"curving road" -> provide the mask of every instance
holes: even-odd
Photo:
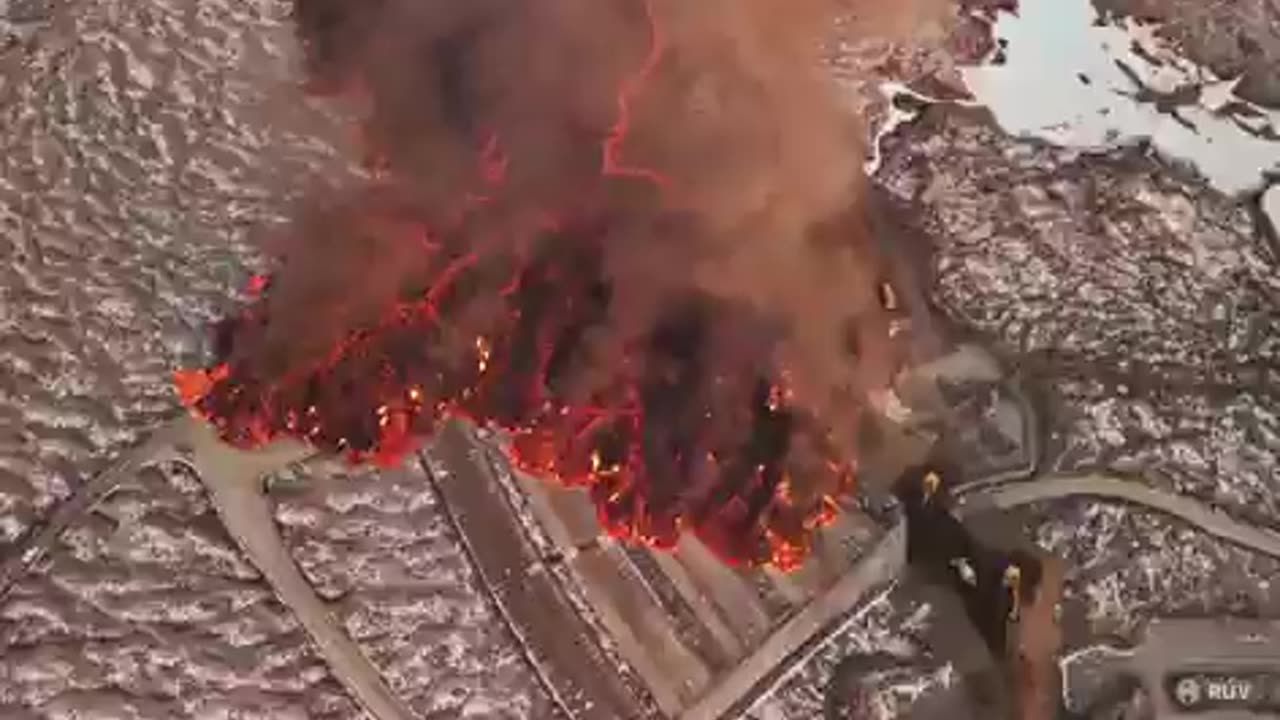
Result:
[[[0,567],[0,593],[54,542],[66,527],[139,468],[164,459],[181,458],[195,468],[207,487],[225,527],[258,567],[283,603],[293,611],[327,661],[333,673],[376,720],[409,720],[413,716],[383,682],[380,674],[346,632],[339,627],[298,569],[279,538],[258,479],[271,471],[306,458],[312,451],[302,446],[269,447],[257,452],[239,452],[218,441],[204,424],[185,417],[164,426],[108,470],[85,485],[55,511],[41,531],[34,533]],[[1248,525],[1197,499],[1146,486],[1140,482],[1102,474],[1048,475],[1009,472],[978,480],[953,489],[961,516],[1074,497],[1090,497],[1127,503],[1175,517],[1215,537],[1259,553],[1280,558],[1280,533]],[[902,526],[897,526],[831,589],[790,620],[686,714],[686,718],[716,718],[764,693],[793,665],[813,649],[816,636],[852,614],[874,588],[883,587],[899,575],[905,566]]]
[[[139,445],[126,452],[111,466],[74,490],[71,496],[57,506],[41,524],[15,543],[0,563],[0,598],[4,597],[12,585],[38,560],[45,555],[65,530],[133,475],[147,466],[175,457],[176,440],[184,433],[184,423],[174,422],[163,426],[151,434]]]
[[[378,670],[339,622],[303,574],[279,534],[263,484],[265,476],[315,455],[314,448],[285,439],[251,452],[236,449],[221,441],[210,426],[191,417],[178,421],[178,449],[206,487],[224,527],[260,571],[282,603],[294,614],[328,665],[330,670],[374,720],[413,720],[415,716],[388,686]]]
[[[1253,551],[1280,558],[1280,533],[1257,527],[1236,519],[1208,503],[1193,497],[1150,487],[1139,480],[1100,473],[1039,475],[1041,448],[1041,427],[1034,406],[1015,383],[1004,384],[1023,411],[1022,442],[1028,461],[1026,466],[1014,468],[968,482],[953,489],[962,513],[972,513],[987,509],[1008,509],[1034,503],[1076,497],[1093,497],[1136,505],[1180,519],[1213,536]],[[970,378],[990,379],[994,359],[978,347],[963,346],[946,358],[948,362],[923,368],[927,377]]]
[[[775,632],[684,716],[681,720],[705,720],[732,716],[769,691],[786,675],[789,668],[805,661],[817,648],[816,636],[852,617],[874,589],[885,587],[905,570],[905,529],[900,522],[866,553],[852,570]],[[1088,496],[1127,503],[1177,518],[1210,535],[1260,553],[1280,558],[1280,534],[1241,522],[1195,498],[1153,488],[1136,481],[1101,474],[1051,475],[1028,479],[1027,473],[1003,472],[996,476],[978,479],[952,490],[959,501],[956,509],[962,517],[988,510],[1006,510],[1034,503]]]
[[[1191,524],[1203,532],[1253,551],[1280,558],[1280,533],[1254,526],[1236,519],[1207,503],[1196,498],[1150,487],[1138,481],[1102,474],[1045,476],[1031,480],[982,485],[969,491],[968,487],[959,488],[956,493],[960,500],[959,508],[962,513],[972,513],[987,509],[1008,509],[1033,503],[1081,496],[1120,501],[1172,516]]]
[[[294,614],[327,664],[331,672],[374,720],[413,720],[414,715],[388,687],[381,674],[330,611],[306,579],[283,542],[262,485],[263,477],[315,454],[312,448],[284,440],[251,452],[238,450],[222,442],[206,423],[184,415],[158,428],[140,445],[125,453],[115,464],[80,487],[52,513],[39,531],[29,534],[0,566],[0,595],[55,543],[64,530],[138,471],[157,462],[174,459],[190,466],[205,486],[224,527],[265,578],[281,602]]]

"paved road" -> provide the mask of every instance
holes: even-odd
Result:
[[[291,440],[282,440],[253,452],[240,451],[221,442],[208,424],[184,417],[175,423],[179,445],[189,445],[189,462],[203,482],[225,528],[266,579],[280,600],[297,618],[328,665],[331,672],[375,720],[413,720],[414,715],[387,685],[382,675],[333,615],[304,576],[283,542],[262,484],[264,476],[314,455],[314,449]]]
[[[694,706],[681,715],[681,720],[714,720],[739,716],[757,698],[767,693],[787,674],[787,670],[807,660],[822,644],[819,639],[832,633],[842,621],[866,603],[872,590],[885,587],[903,572],[906,560],[906,535],[904,526],[898,525],[889,531],[854,567],[826,592],[814,599],[767,638],[762,645],[738,665]]]
[[[53,513],[49,521],[0,567],[0,594],[58,539],[60,534],[95,504],[144,467],[166,459],[176,459],[192,467],[205,486],[225,528],[266,579],[281,602],[296,616],[334,675],[375,720],[412,720],[414,715],[387,686],[381,674],[347,632],[338,623],[302,573],[283,542],[262,485],[263,477],[315,454],[313,449],[291,441],[281,441],[252,452],[240,451],[220,441],[208,425],[184,415],[158,428],[144,443],[124,454],[116,464],[81,487]]]
[[[11,586],[41,557],[48,552],[65,530],[106,496],[145,466],[175,457],[175,441],[184,431],[185,423],[176,422],[162,427],[150,435],[139,445],[126,452],[110,467],[76,489],[68,499],[59,504],[35,532],[31,533],[14,546],[5,549],[6,555],[0,565],[0,598],[4,597]]]
[[[1049,476],[1029,480],[1005,474],[998,480],[981,479],[955,490],[960,502],[956,510],[963,516],[994,509],[1006,510],[1033,503],[1080,497],[1091,497],[1124,502],[1178,518],[1211,535],[1263,554],[1280,558],[1280,535],[1239,521],[1197,499],[1149,487],[1137,481],[1098,474]],[[766,670],[747,671],[750,661],[734,674],[755,676],[754,687],[742,682],[741,676],[725,682],[719,693],[728,692],[730,684],[741,693],[734,702],[718,701],[715,706],[727,709],[741,707],[770,690],[770,678],[785,676],[786,670],[808,658],[804,651],[814,637],[805,633],[829,630],[863,606],[871,591],[901,574],[905,567],[905,558],[899,546],[902,529],[899,525],[890,532],[838,586],[814,602],[803,622],[782,627],[769,641],[768,658],[753,659],[757,664],[770,658],[775,665]],[[705,714],[696,717],[718,717]]]
[[[163,427],[149,440],[81,490],[56,512],[50,522],[0,568],[0,582],[17,575],[78,515],[111,490],[132,471],[162,457],[180,456],[185,445],[227,528],[267,578],[279,597],[297,616],[329,664],[332,672],[377,720],[404,720],[412,716],[387,688],[374,667],[344,631],[340,631],[288,555],[270,518],[264,496],[253,482],[267,472],[307,457],[308,451],[298,447],[270,448],[258,453],[238,453],[215,442],[185,419]],[[788,668],[805,659],[820,637],[864,604],[870,592],[899,576],[905,567],[901,527],[896,527],[844,578],[765,640],[761,647],[720,683],[684,717],[710,720],[738,710],[771,688]],[[1242,523],[1196,499],[1152,488],[1137,481],[1098,474],[1042,477],[1032,480],[973,483],[956,489],[961,515],[1082,496],[1116,500],[1174,516],[1209,534],[1260,553],[1280,558],[1280,534]]]
[[[1280,534],[1242,522],[1198,499],[1153,488],[1138,481],[1100,474],[1049,476],[1021,482],[985,486],[966,494],[963,488],[959,491],[962,512],[971,513],[991,508],[1007,509],[1033,503],[1073,497],[1092,497],[1119,501],[1139,506],[1181,519],[1206,533],[1253,551],[1280,558]]]
[[[900,525],[892,530],[835,587],[815,600],[802,614],[775,632],[758,651],[746,660],[686,717],[695,718],[725,717],[769,691],[776,680],[786,674],[786,670],[805,660],[817,634],[827,632],[864,605],[872,591],[899,576],[906,567],[901,545],[904,530]],[[1017,482],[1007,479],[997,482],[979,481],[957,489],[961,502],[957,509],[964,516],[991,509],[1010,509],[1028,504],[1084,496],[1120,501],[1182,519],[1204,532],[1262,554],[1280,557],[1280,535],[1239,521],[1194,498],[1152,488],[1135,481],[1095,474],[1087,475],[1051,476]]]

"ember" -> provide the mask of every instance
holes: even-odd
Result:
[[[853,428],[865,391],[882,383],[892,368],[884,319],[876,300],[880,282],[860,224],[832,224],[856,198],[858,148],[807,47],[826,16],[817,1],[786,6],[772,2],[676,4],[650,0],[486,0],[469,3],[387,0],[295,0],[314,91],[358,100],[366,113],[361,132],[378,183],[307,211],[282,240],[276,272],[250,281],[251,303],[216,328],[215,366],[176,374],[181,399],[235,445],[252,447],[286,434],[353,461],[393,465],[451,415],[503,428],[513,462],[525,471],[589,489],[603,525],[614,535],[668,548],[688,528],[728,562],[794,567],[805,558],[813,529],[831,521],[854,476]]]

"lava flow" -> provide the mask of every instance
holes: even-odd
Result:
[[[853,203],[854,175],[826,170],[800,184],[792,180],[813,158],[849,150],[849,168],[859,157],[825,90],[802,93],[807,62],[805,32],[822,2],[799,2],[791,38],[776,2],[633,0],[378,0],[295,0],[295,12],[314,90],[357,101],[365,113],[360,132],[379,179],[334,201],[313,203],[281,238],[275,271],[251,281],[251,302],[216,328],[213,366],[175,375],[181,399],[237,446],[252,447],[289,435],[355,462],[394,464],[453,415],[502,429],[509,457],[523,471],[588,489],[610,534],[668,548],[688,529],[728,562],[793,568],[806,557],[813,529],[833,519],[838,497],[852,490],[855,465],[847,430],[822,412],[829,396],[857,406],[862,387],[840,384],[841,393],[797,393],[804,359],[837,347],[812,367],[847,366],[855,377],[888,340],[868,301],[878,286],[860,238],[834,246],[813,241],[812,231]],[[831,287],[817,304],[777,282],[729,286],[704,279],[722,260],[737,270],[752,266],[807,287]],[[695,139],[726,155],[683,159]],[[799,274],[848,265],[857,273],[803,278]],[[760,54],[741,68],[743,46]],[[799,107],[773,108],[780,97]]]

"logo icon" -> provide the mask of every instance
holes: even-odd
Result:
[[[1177,682],[1174,688],[1174,696],[1178,703],[1185,708],[1189,708],[1195,705],[1200,701],[1202,694],[1201,684],[1195,677],[1184,677]]]

